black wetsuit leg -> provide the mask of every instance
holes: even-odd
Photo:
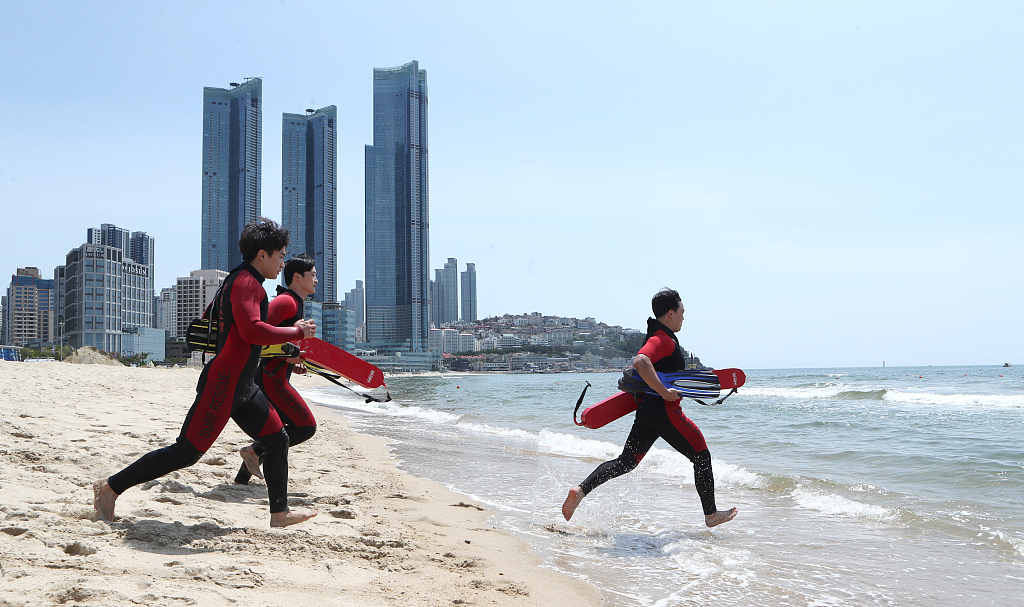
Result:
[[[168,446],[148,453],[126,468],[108,478],[108,483],[111,489],[119,495],[133,486],[159,478],[174,471],[191,466],[198,462],[204,453],[199,451],[186,439],[179,437],[176,442]]]
[[[593,489],[609,480],[625,474],[635,469],[660,435],[636,419],[627,438],[622,452],[618,458],[603,463],[596,468],[580,485],[584,495],[589,494]]]
[[[585,496],[595,488],[611,479],[629,472],[636,467],[659,437],[663,439],[693,463],[695,486],[701,501],[704,514],[709,515],[717,511],[714,493],[714,480],[710,454],[703,436],[698,427],[682,413],[678,402],[668,403],[656,396],[645,396],[639,404],[635,421],[620,456],[616,459],[603,463],[579,485]]]
[[[297,426],[280,411],[277,412],[285,426],[284,429],[288,435],[289,443],[289,448],[308,440],[316,433],[317,426]],[[234,482],[238,484],[246,485],[250,482],[252,475],[245,464],[243,463],[237,473]],[[264,446],[258,440],[250,445],[254,451],[259,457],[261,463],[263,463],[265,450]]]
[[[287,458],[290,438],[284,428],[261,435],[269,425],[267,421],[273,412],[266,396],[258,390],[249,401],[238,407],[232,414],[232,418],[243,431],[263,446],[263,468],[269,496],[271,513],[288,511],[287,494],[288,468]]]

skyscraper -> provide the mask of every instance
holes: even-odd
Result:
[[[365,147],[365,263],[367,339],[376,348],[426,352],[429,326],[429,242],[427,90],[425,70],[420,70],[416,60],[399,67],[374,69],[373,144]]]
[[[261,212],[260,199],[262,125],[262,79],[253,78],[240,85],[233,83],[231,89],[205,87],[203,104],[203,154],[201,268],[229,271],[242,262],[237,243],[243,226],[256,221]]]
[[[282,225],[290,231],[289,253],[295,255],[306,253],[315,260],[319,281],[312,300],[320,302],[337,302],[336,139],[336,107],[332,105],[303,115],[283,114],[282,161]]]
[[[441,289],[444,282],[443,269],[434,269],[435,278],[431,280],[429,285],[430,299],[430,321],[433,326],[438,329],[442,326],[443,306],[443,297]]]
[[[462,283],[461,292],[461,321],[474,321],[478,320],[477,303],[476,276],[475,263],[466,263],[467,269],[461,273],[461,279]]]
[[[362,326],[365,322],[365,295],[364,282],[361,280],[355,280],[356,285],[355,288],[345,293],[344,306],[349,310],[354,311],[354,327]]]
[[[443,281],[439,289],[442,300],[442,310],[441,319],[442,325],[449,323],[453,323],[458,321],[459,306],[458,295],[458,279],[457,260],[454,258],[448,258],[443,268]]]

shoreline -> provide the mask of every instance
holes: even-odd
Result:
[[[194,397],[199,369],[160,369],[36,362],[0,364],[0,429],[6,446],[0,449],[0,579],[1,605],[221,605],[234,602],[256,605],[458,605],[541,606],[598,605],[607,602],[593,586],[543,566],[525,542],[486,523],[493,513],[437,483],[400,472],[384,438],[356,434],[339,411],[311,403],[319,427],[315,437],[290,451],[289,505],[318,510],[315,519],[284,529],[270,529],[265,484],[255,479],[248,487],[230,484],[241,461],[236,451],[251,441],[231,423],[198,464],[124,492],[117,504],[118,523],[99,521],[92,507],[91,481],[116,471],[144,453],[172,442]],[[332,385],[321,378],[294,376],[293,382],[299,390]]]

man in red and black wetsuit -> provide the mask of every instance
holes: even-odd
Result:
[[[311,438],[316,430],[316,421],[307,404],[290,383],[290,377],[293,371],[300,374],[305,373],[301,358],[282,359],[276,358],[263,361],[256,375],[256,382],[278,414],[289,437],[289,446],[293,447]],[[291,327],[303,317],[303,301],[315,292],[318,281],[314,260],[304,253],[285,262],[284,275],[288,288],[277,287],[278,295],[270,302],[267,323],[279,327]],[[234,480],[236,484],[247,485],[253,475],[264,478],[259,468],[265,449],[258,441],[249,446],[243,447],[240,451],[243,462]]]
[[[637,395],[638,406],[634,423],[620,456],[616,459],[602,463],[578,486],[571,488],[562,508],[564,519],[569,520],[584,497],[604,482],[627,473],[637,466],[660,436],[693,463],[695,483],[705,516],[706,526],[713,527],[731,520],[738,514],[736,508],[724,511],[716,510],[711,457],[701,430],[680,410],[681,393],[673,388],[667,388],[656,374],[685,370],[685,356],[675,335],[681,328],[684,312],[679,294],[675,290],[663,289],[652,298],[652,308],[655,318],[649,319],[645,342],[634,360],[634,366],[638,374],[658,395]]]
[[[262,345],[272,345],[314,336],[316,327],[313,321],[298,320],[293,327],[275,327],[266,323],[268,307],[263,280],[277,277],[282,267],[288,240],[288,231],[272,221],[262,218],[259,222],[245,226],[238,243],[244,262],[229,274],[208,310],[211,320],[218,323],[217,353],[204,369],[197,385],[197,397],[188,413],[175,443],[147,454],[115,475],[94,482],[94,506],[103,520],[115,520],[115,502],[119,495],[129,488],[195,464],[212,445],[230,418],[247,434],[265,447],[264,468],[269,494],[272,527],[282,527],[305,521],[317,514],[311,510],[289,510],[287,502],[287,461],[288,437],[277,414],[254,382]]]

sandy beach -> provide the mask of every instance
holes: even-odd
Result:
[[[51,362],[0,363],[0,605],[244,605],[249,606],[316,605],[493,605],[554,607],[604,604],[595,588],[541,566],[524,542],[487,524],[488,511],[436,483],[398,472],[384,440],[353,433],[338,414],[314,406],[320,428],[314,438],[290,451],[289,503],[318,511],[316,518],[287,529],[270,529],[265,483],[255,479],[248,487],[230,484],[240,462],[237,450],[251,441],[231,423],[199,464],[125,492],[117,502],[118,522],[101,522],[92,506],[92,481],[115,472],[144,453],[172,442],[194,397],[199,370],[144,368]],[[317,386],[322,379],[298,376],[294,382],[300,390]]]

